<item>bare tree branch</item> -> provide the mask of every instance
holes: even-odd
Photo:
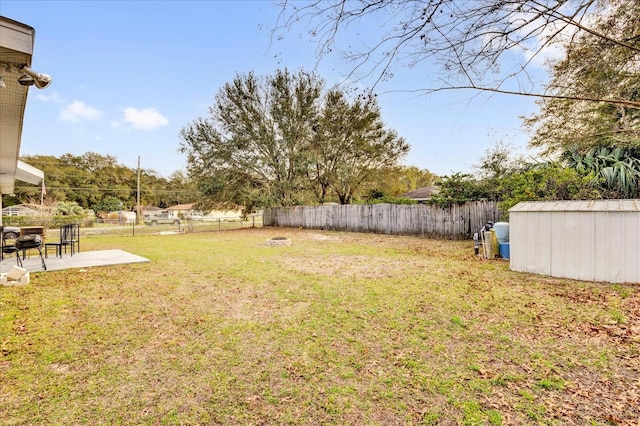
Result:
[[[472,84],[465,86],[457,86],[433,88],[426,88],[410,90],[392,90],[384,93],[399,93],[403,92],[412,93],[423,93],[427,94],[444,91],[457,90],[473,90],[503,94],[523,96],[533,97],[547,99],[570,100],[609,104],[635,108],[640,108],[640,102],[621,99],[607,99],[584,96],[568,96],[539,93],[534,93],[508,90],[492,87],[484,87]]]
[[[280,2],[281,12],[272,33],[273,37],[302,26],[318,44],[317,52],[319,61],[326,55],[339,53],[354,64],[347,73],[347,79],[355,80],[375,76],[371,91],[382,81],[391,77],[394,68],[404,66],[413,67],[427,60],[441,67],[440,80],[446,82],[442,87],[425,91],[460,89],[466,89],[549,98],[565,99],[564,95],[536,93],[527,70],[554,45],[565,46],[575,40],[576,34],[587,34],[603,43],[625,49],[634,54],[640,53],[640,45],[636,42],[638,34],[621,36],[613,27],[604,29],[594,24],[603,20],[610,11],[628,4],[625,0],[475,0],[471,1],[449,0],[318,0],[304,2],[285,0]],[[365,21],[384,22],[384,33],[376,39],[371,39],[371,46],[345,52],[340,50],[341,34],[349,28],[360,28]],[[601,102],[638,108],[638,101],[604,96],[577,96],[572,99],[593,102]],[[507,53],[523,55],[519,64],[509,60],[510,69],[502,70]],[[507,81],[517,81],[520,90],[504,89]]]

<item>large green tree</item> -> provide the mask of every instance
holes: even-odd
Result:
[[[198,118],[181,130],[181,151],[187,155],[188,173],[207,197],[202,204],[237,204],[249,209],[260,206],[279,205],[292,205],[324,202],[330,192],[344,203],[348,203],[378,169],[395,164],[408,150],[408,145],[392,131],[384,129],[375,99],[361,97],[351,102],[338,90],[324,91],[324,81],[312,73],[280,70],[273,75],[260,78],[253,74],[239,75],[221,88],[207,118]]]
[[[640,108],[625,101],[640,102],[640,2],[616,2],[610,3],[608,8],[600,13],[592,25],[592,32],[578,32],[566,46],[564,56],[550,66],[551,79],[547,85],[547,92],[555,97],[538,102],[541,111],[524,121],[535,132],[531,145],[543,148],[548,153],[560,154],[565,164],[581,173],[590,173],[602,196],[609,198],[633,198],[638,196],[640,169]],[[592,99],[613,99],[621,102],[593,102]],[[617,44],[613,39],[623,41]]]
[[[265,78],[260,78],[252,73],[236,76],[233,81],[224,85],[216,96],[214,105],[209,108],[209,116],[195,120],[181,131],[181,151],[187,155],[188,175],[198,182],[208,201],[216,203],[230,203],[251,208],[255,205],[293,205],[305,202],[310,195],[305,192],[306,158],[313,125],[317,120],[322,82],[310,74],[302,72],[293,74],[285,70]]]
[[[310,148],[310,171],[311,181],[320,192],[315,192],[319,202],[324,202],[328,187],[333,190],[341,204],[349,204],[366,182],[371,182],[380,171],[395,165],[400,157],[408,153],[409,147],[395,132],[385,129],[375,97],[359,96],[354,102],[349,102],[343,93],[333,89],[325,96],[321,113],[314,129],[315,133]]]

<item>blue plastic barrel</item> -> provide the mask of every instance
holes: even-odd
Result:
[[[502,258],[509,259],[510,255],[510,252],[509,243],[499,243],[499,256]]]

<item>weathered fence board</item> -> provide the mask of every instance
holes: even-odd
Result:
[[[497,221],[500,216],[496,201],[476,201],[444,207],[432,205],[409,205],[389,204],[355,205],[304,206],[265,208],[262,221],[264,226],[293,227],[372,233],[411,235],[433,238],[458,239],[469,239],[489,221]]]

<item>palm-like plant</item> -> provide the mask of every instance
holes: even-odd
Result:
[[[634,154],[632,150],[619,147],[594,147],[583,153],[573,149],[566,151],[563,157],[568,166],[575,169],[579,172],[587,174],[591,173],[604,191],[611,197],[628,198],[634,198],[638,196],[640,173],[640,160]]]
[[[77,202],[73,201],[62,201],[57,203],[54,209],[54,215],[70,216],[74,216],[83,214],[83,209]]]

